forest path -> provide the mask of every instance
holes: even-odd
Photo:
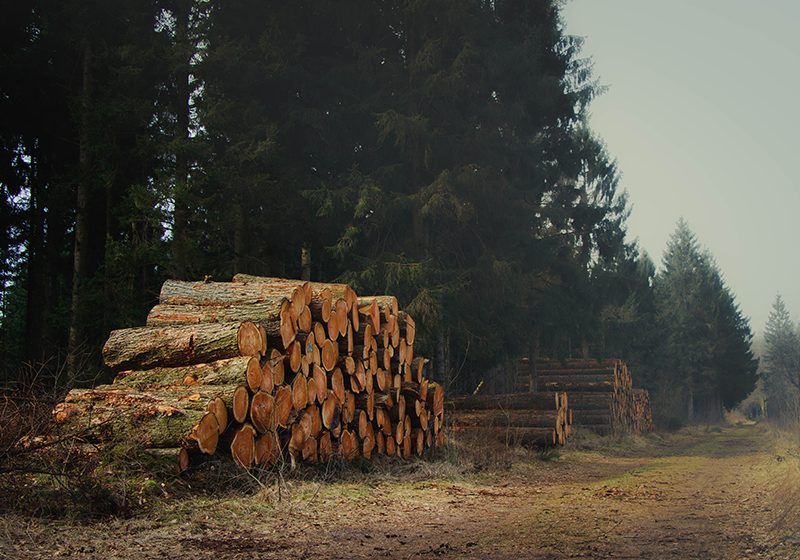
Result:
[[[288,484],[289,498],[276,503],[274,492],[237,498],[231,496],[171,504],[148,518],[119,519],[78,526],[1,517],[0,558],[40,558],[65,557],[131,560],[135,558],[256,559],[452,558],[497,560],[586,558],[603,559],[800,559],[798,527],[800,459],[796,448],[781,447],[762,425],[741,425],[720,430],[698,430],[674,436],[639,438],[639,444],[593,450],[566,450],[548,460],[510,462],[507,473],[446,478],[418,471],[409,477],[375,477],[369,482]]]

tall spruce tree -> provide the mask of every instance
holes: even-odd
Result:
[[[618,202],[613,166],[604,170],[607,181],[598,178],[601,170],[584,166],[590,157],[575,154],[599,144],[580,131],[580,110],[596,91],[585,65],[576,59],[578,43],[562,35],[556,5],[550,1],[477,3],[439,0],[382,4],[370,13],[360,15],[352,36],[327,52],[346,53],[337,69],[356,78],[350,83],[338,78],[335,96],[359,128],[341,144],[344,149],[324,151],[339,167],[308,195],[316,202],[321,214],[342,224],[335,250],[344,278],[364,293],[394,293],[428,330],[420,340],[427,355],[436,356],[438,375],[448,375],[448,352],[470,368],[464,389],[478,381],[487,367],[506,357],[526,352],[536,317],[543,315],[546,297],[554,318],[558,315],[550,287],[559,283],[572,291],[579,282],[587,283],[589,262],[595,258],[605,221],[609,235],[616,226],[609,217]],[[356,67],[363,70],[360,78],[351,70]],[[333,114],[346,111],[334,105]]]
[[[659,349],[658,370],[650,380],[659,413],[684,421],[693,421],[704,417],[716,418],[721,416],[723,407],[731,407],[746,397],[753,388],[756,380],[757,363],[750,348],[752,336],[747,319],[742,316],[710,253],[702,249],[687,223],[682,218],[670,238],[663,259],[663,268],[655,278],[655,294],[661,342]]]
[[[793,322],[781,296],[777,294],[767,321],[764,334],[764,350],[762,374],[763,385],[767,400],[765,415],[770,416],[779,416],[791,413],[796,416],[800,408],[800,342]]]

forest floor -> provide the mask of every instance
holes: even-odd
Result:
[[[0,558],[94,558],[131,560],[139,558],[246,559],[354,559],[358,558],[559,559],[567,558],[664,559],[800,559],[800,458],[796,444],[763,425],[747,424],[721,428],[694,428],[673,434],[574,444],[552,453],[509,452],[485,469],[474,455],[471,464],[448,469],[453,457],[431,462],[418,461],[321,482],[313,478],[275,477],[243,495],[231,490],[178,496],[162,486],[160,491],[127,498],[151,501],[127,516],[116,515],[92,520],[58,519],[0,512]]]

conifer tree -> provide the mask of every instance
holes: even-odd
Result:
[[[766,413],[768,416],[785,414],[791,412],[797,415],[800,392],[800,342],[793,322],[781,296],[777,294],[767,321],[764,334],[764,349],[762,378],[766,395],[768,400]]]
[[[660,339],[657,374],[652,378],[654,398],[661,413],[677,419],[693,421],[705,417],[717,418],[721,416],[723,406],[729,408],[746,397],[753,388],[756,380],[757,363],[750,348],[752,336],[747,319],[742,316],[710,253],[702,249],[687,223],[682,218],[670,238],[663,259],[663,269],[655,278],[655,293]]]

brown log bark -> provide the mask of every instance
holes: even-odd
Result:
[[[112,331],[103,349],[103,357],[106,365],[116,370],[136,369],[141,370],[157,367],[172,367],[211,362],[241,356],[260,357],[261,335],[256,325],[251,322],[234,323],[236,322],[172,327],[144,327],[118,330]]]
[[[544,371],[554,369],[605,369],[618,367],[623,363],[617,359],[610,359],[598,360],[594,358],[575,358],[573,359],[560,360],[538,359],[536,361],[537,371]],[[521,365],[528,365],[531,361],[527,358],[523,358],[520,362]]]
[[[85,440],[98,443],[114,441],[126,441],[138,443],[146,447],[169,448],[185,447],[211,454],[215,451],[220,433],[220,427],[215,413],[208,410],[208,403],[218,397],[229,402],[235,386],[189,387],[166,387],[157,392],[140,393],[130,389],[119,389],[106,385],[91,390],[81,389],[71,390],[63,402],[54,408],[53,418],[65,432],[78,434]]]
[[[399,311],[395,313],[400,331],[401,336],[405,338],[407,345],[413,345],[415,338],[415,332],[416,328],[414,320],[410,316],[409,314],[403,311]]]
[[[387,322],[390,315],[396,315],[399,311],[397,300],[395,296],[380,295],[378,296],[362,296],[358,298],[358,303],[359,307],[366,305],[371,305],[371,299],[375,302],[381,315],[381,322]],[[379,328],[374,331],[378,332]]]
[[[559,445],[559,438],[555,428],[540,428],[506,427],[504,428],[464,428],[453,430],[454,433],[466,437],[478,439],[482,441],[496,441],[510,445],[524,445],[547,446]]]
[[[281,339],[281,307],[276,308],[266,304],[224,307],[217,306],[181,305],[159,305],[153,307],[148,315],[146,325],[150,327],[181,326],[196,324],[240,322],[249,321],[263,326],[268,336],[277,339]]]
[[[114,381],[114,385],[120,387],[128,387],[141,391],[145,391],[168,385],[234,385],[243,383],[248,380],[252,369],[258,368],[260,373],[260,367],[257,359],[249,356],[244,356],[218,360],[213,362],[173,367],[158,367],[142,371],[131,370],[119,372]]]
[[[292,302],[295,317],[299,316],[306,304],[305,297],[301,282],[294,284],[279,284],[259,282],[246,283],[238,282],[188,282],[176,280],[166,280],[162,286],[158,304],[165,305],[231,306],[271,305],[279,308],[282,300],[286,299]]]
[[[316,299],[320,299],[331,298],[332,301],[342,298],[348,302],[348,311],[358,297],[349,285],[344,284],[308,282],[304,289],[311,291],[311,298],[306,302],[309,306]],[[262,277],[243,274],[236,274],[233,279],[234,282],[264,283],[276,283],[287,282],[287,279]],[[290,280],[288,282],[294,282]]]
[[[549,392],[586,393],[613,393],[618,391],[622,388],[613,381],[606,381],[589,383],[571,382],[559,382],[543,381],[540,377],[538,384],[540,391]]]
[[[444,403],[444,390],[440,384],[433,382],[429,382],[426,401],[428,406],[436,415],[440,415],[444,413],[445,404]],[[457,409],[454,405],[453,409]]]
[[[562,416],[557,412],[542,412],[486,410],[478,411],[457,411],[450,414],[451,425],[456,428],[463,427],[506,427],[510,426],[519,427],[546,427],[555,428],[561,420]]]
[[[452,410],[477,410],[484,409],[517,410],[521,409],[538,411],[557,410],[559,406],[559,401],[558,393],[528,393],[526,394],[484,395],[457,396],[447,403],[447,407]],[[437,412],[435,405],[433,409]]]

